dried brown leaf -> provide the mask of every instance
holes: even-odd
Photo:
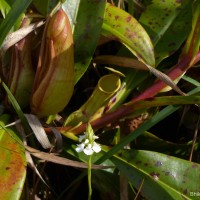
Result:
[[[39,120],[35,115],[29,114],[25,114],[25,116],[30,126],[38,141],[39,141],[43,148],[47,149],[52,147],[52,146],[42,125]]]
[[[80,168],[88,168],[88,165],[84,163],[67,159],[62,157],[56,156],[55,154],[43,152],[28,146],[25,146],[25,149],[30,152],[31,155],[40,159],[45,160],[49,162],[60,164],[62,165],[75,167]],[[96,165],[92,165],[92,169],[105,169],[113,167],[111,166],[106,166]]]
[[[6,52],[10,47],[18,42],[25,37],[30,33],[35,30],[35,29],[41,27],[45,22],[43,21],[39,21],[41,22],[30,24],[29,26],[21,28],[18,30],[14,32],[9,34],[6,38],[4,42],[1,47],[1,51],[4,52]]]

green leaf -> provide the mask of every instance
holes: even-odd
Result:
[[[196,1],[194,5],[193,15],[192,24],[192,29],[187,40],[185,45],[183,49],[182,56],[184,56],[189,57],[192,61],[190,64],[191,66],[192,64],[194,58],[199,50],[200,44],[200,1]]]
[[[143,71],[137,71],[131,70],[131,71],[126,70],[125,77],[122,83],[122,85],[120,89],[116,94],[115,96],[116,100],[114,103],[112,100],[112,98],[107,107],[108,110],[109,108],[109,112],[112,111],[113,111],[118,107],[126,100],[128,96],[133,90],[135,88],[140,84],[147,78],[149,74]]]
[[[188,3],[187,6],[184,6],[171,25],[161,38],[155,47],[155,52],[156,56],[157,64],[165,58],[171,55],[178,50],[178,48],[182,45],[189,33],[191,29],[192,11],[192,3]]]
[[[131,133],[127,136],[122,139],[119,144],[116,145],[105,154],[96,161],[95,164],[99,164],[110,158],[113,155],[122,149],[128,144],[129,144],[136,138],[141,135],[146,131],[171,114],[180,108],[180,106],[173,106],[171,105],[164,108],[164,109],[157,113],[150,119],[145,122],[131,134]],[[200,91],[200,87],[197,87],[188,93],[188,95],[192,95],[199,92]],[[140,100],[139,103],[140,105]]]
[[[15,98],[7,86],[3,81],[2,84],[2,85],[6,92],[8,96],[8,98],[13,107],[21,121],[21,122],[23,125],[26,132],[29,132],[31,130],[27,120],[24,114]]]
[[[185,158],[183,159],[189,158],[190,152],[191,154],[192,142],[185,143],[183,144],[179,144],[167,141],[160,138],[148,132],[144,132],[143,134],[138,137],[137,136],[136,142],[133,142],[133,146],[132,147],[139,150],[140,149],[154,151],[162,153],[165,153],[169,155],[176,156],[180,158]]]
[[[191,104],[199,104],[200,102],[200,96],[190,95],[192,96],[170,96],[156,97],[148,100],[148,99],[143,101],[143,100],[136,102],[132,102],[126,103],[126,106],[129,106],[130,110],[130,111],[134,112],[141,109],[145,108],[158,107],[158,106],[171,105],[186,104],[184,105]]]
[[[119,151],[125,147],[123,146],[125,146],[131,142],[136,138],[152,127],[163,119],[165,118],[174,112],[178,109],[178,105],[177,107],[172,106],[168,106],[161,111],[157,113],[149,120],[148,120],[145,122],[138,128],[134,131],[134,135],[133,132],[131,135],[131,133],[127,136],[122,139],[119,144],[116,145],[96,161],[95,164],[99,164],[110,158],[112,156]]]
[[[124,150],[117,155],[111,158],[111,160],[118,168],[130,181],[137,190],[142,183],[142,185],[140,193],[148,199],[172,199],[176,200],[189,199],[198,199],[198,196],[194,197],[190,195],[193,192],[200,193],[199,186],[200,168],[199,164],[180,159],[178,158],[155,152],[139,150]]]
[[[25,149],[23,148],[23,144],[18,137],[14,131],[10,129],[2,129],[8,122],[8,116],[6,115],[1,115],[0,118],[0,128],[1,126],[0,133],[0,169],[1,173],[0,174],[0,199],[4,199],[15,200],[20,199],[21,194],[23,187],[26,175],[26,170]]]
[[[106,9],[104,17],[103,27],[104,35],[106,32],[113,35],[119,39],[138,59],[153,67],[155,66],[154,49],[150,38],[145,30],[135,18],[123,10],[116,7],[112,5],[107,3],[106,5]]]
[[[79,5],[79,7],[74,9],[74,10],[78,10],[76,19],[74,23],[76,23],[74,31],[75,54],[75,73],[76,71],[75,82],[77,83],[79,79],[80,79],[87,69],[90,63],[96,47],[101,31],[102,24],[103,20],[102,20],[104,12],[105,6],[105,1],[103,0],[93,1],[95,0],[81,0],[79,4],[75,4],[75,6]]]
[[[154,0],[151,5],[147,6],[146,10],[142,14],[139,20],[149,34],[155,46],[156,64],[157,65],[164,59],[176,51],[181,45],[186,38],[191,28],[192,10],[192,1],[184,0],[183,2],[174,0],[164,1]]]
[[[73,31],[76,23],[76,19],[80,3],[81,0],[68,0],[66,1],[62,4],[63,11],[64,10],[68,16],[72,29]]]
[[[32,1],[33,0],[17,0],[19,1],[15,1],[15,2],[12,6],[12,8],[6,16],[6,17],[3,21],[0,26],[0,46],[1,46],[5,38],[11,29],[15,24],[18,19],[24,12],[29,5]]]
[[[199,81],[192,78],[188,76],[185,75],[181,78],[184,80],[194,85],[195,86],[199,87],[200,85]]]
[[[154,44],[155,46],[157,43],[172,24],[180,12],[182,8],[183,4],[182,1],[170,0],[167,1],[153,0],[151,5],[147,6],[145,10],[142,14],[140,18],[140,22],[142,23],[149,33],[151,37]]]
[[[1,13],[3,16],[4,19],[5,17],[9,11],[11,7],[7,1],[5,0],[1,0],[0,3],[0,9]]]
[[[33,4],[38,11],[45,16],[51,12],[51,11],[56,5],[59,1],[60,0],[43,0],[41,3],[41,0],[33,0]]]

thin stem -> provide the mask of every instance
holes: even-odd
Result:
[[[193,161],[192,160],[193,155],[196,142],[199,128],[200,121],[200,117],[199,115],[198,119],[194,133],[193,139],[192,146],[189,158],[189,161]]]
[[[88,200],[91,200],[92,195],[92,191],[91,178],[91,171],[92,159],[92,155],[89,156],[88,165],[88,186],[89,190],[88,195]]]

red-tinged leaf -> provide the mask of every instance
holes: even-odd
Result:
[[[187,40],[184,48],[182,54],[182,56],[186,56],[190,58],[192,61],[190,63],[191,66],[193,64],[193,60],[199,50],[200,44],[200,1],[196,1],[196,3],[194,5],[193,16],[192,25],[192,29],[189,36]]]
[[[145,30],[137,20],[132,16],[123,10],[116,7],[108,3],[106,5],[106,10],[104,15],[103,30],[103,34],[108,35],[106,34],[111,34],[118,38],[138,59],[153,67],[155,66],[154,50],[153,47],[151,40],[149,36]]]
[[[26,175],[26,168],[25,151],[23,147],[23,145],[18,137],[14,131],[10,129],[3,129],[3,128],[8,120],[8,116],[3,115],[1,116],[0,117],[0,124],[1,128],[0,131],[0,172],[1,170],[0,177],[0,199],[5,200],[9,199],[10,200],[16,200],[20,198],[24,183]]]

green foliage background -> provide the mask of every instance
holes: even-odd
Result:
[[[88,163],[88,157],[83,153],[76,153],[77,136],[85,131],[87,122],[90,122],[98,138],[97,142],[102,145],[102,151],[92,157],[93,164],[106,166],[108,168],[92,170],[93,199],[198,199],[200,195],[200,168],[199,147],[200,141],[198,132],[199,124],[200,85],[199,81],[200,39],[200,0],[135,1],[76,0],[54,1],[46,0],[0,0],[0,24],[1,68],[0,73],[1,77],[0,100],[0,199],[34,199],[35,195],[43,199],[88,199],[87,172],[80,163]],[[53,10],[63,8],[69,19],[72,28],[74,41],[74,66],[75,73],[74,92],[68,105],[59,114],[39,118],[39,143],[37,131],[31,129],[30,123],[25,114],[31,114],[30,104],[24,108],[20,106],[11,91],[6,77],[11,71],[8,63],[12,59],[10,49],[5,49],[5,45],[13,39],[8,36],[18,30],[24,17],[32,19],[32,23],[46,20]],[[82,109],[86,101],[98,102],[98,97],[92,93],[98,85],[98,81],[107,74],[115,74],[120,79],[121,88],[113,93],[103,104],[95,105],[98,109],[86,121],[78,121],[75,116],[78,112],[85,115]],[[44,25],[32,31],[32,39],[35,43],[31,50],[33,51],[32,59],[34,70],[36,70],[39,56],[38,52],[41,42]],[[57,157],[41,162],[45,157],[27,149],[27,145],[47,155],[51,152],[57,154],[66,161],[61,162]],[[41,130],[54,146],[51,150],[43,148],[46,140],[40,135]],[[76,119],[76,125],[72,127],[66,124],[69,116]],[[91,110],[93,105],[87,104],[86,110]],[[104,89],[110,89],[111,82]],[[6,125],[15,122],[11,127]],[[5,101],[9,99],[9,106]]]

